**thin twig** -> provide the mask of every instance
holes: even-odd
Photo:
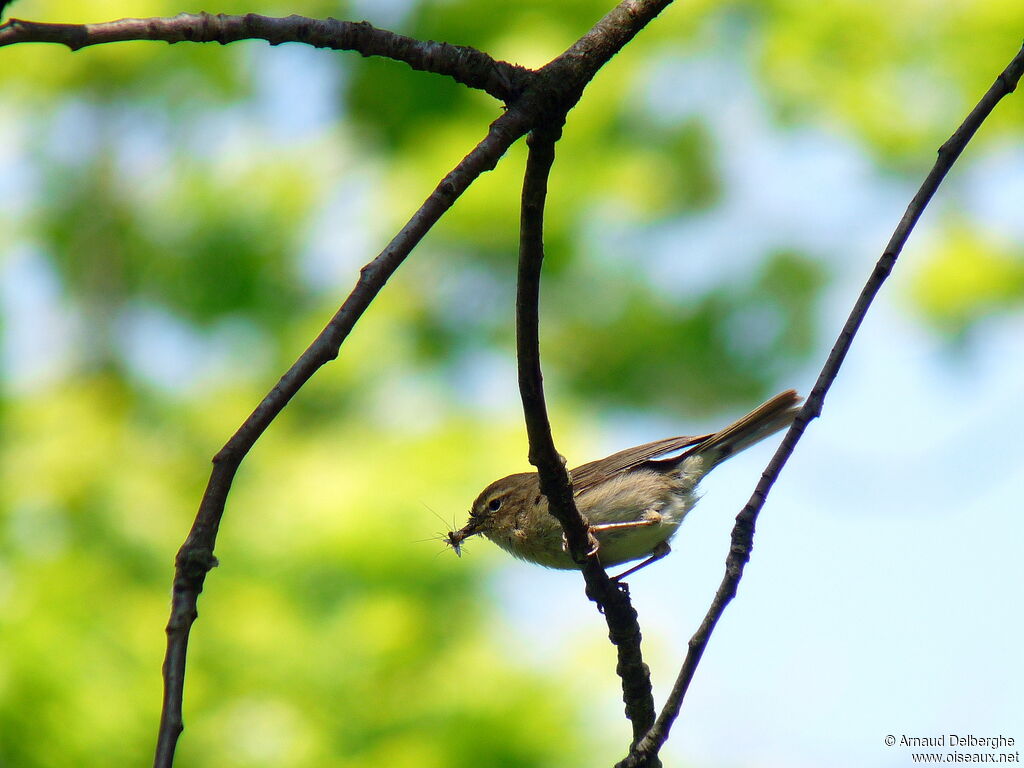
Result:
[[[145,40],[225,44],[248,39],[263,39],[272,45],[293,42],[324,48],[355,51],[365,56],[381,56],[406,63],[414,69],[448,76],[465,85],[483,90],[503,102],[511,102],[521,92],[532,73],[524,67],[497,60],[471,47],[431,41],[421,41],[361,22],[340,21],[334,18],[316,19],[296,15],[280,18],[255,14],[239,15],[211,14],[203,12],[198,14],[183,13],[169,18],[129,18],[95,24],[53,24],[11,19],[0,28],[0,46],[32,42],[63,44],[74,51],[92,45],[115,42]]]
[[[570,478],[563,459],[555,448],[544,397],[539,348],[539,297],[541,270],[544,256],[543,237],[543,218],[549,172],[554,159],[554,146],[562,130],[559,123],[535,128],[527,139],[529,150],[523,188],[520,236],[520,253],[516,305],[517,356],[519,371],[519,383],[529,441],[529,461],[537,467],[541,492],[548,498],[550,513],[562,523],[571,556],[581,566],[587,587],[586,593],[602,610],[618,655],[617,671],[621,679],[626,714],[632,725],[634,743],[645,734],[654,723],[655,712],[649,670],[642,660],[640,627],[627,593],[612,582],[602,566],[587,523],[576,507]]]
[[[942,181],[972,137],[1000,100],[1014,91],[1024,71],[1024,48],[1022,48],[951,137],[939,148],[937,161],[909,205],[858,298],[805,403],[764,472],[751,497],[736,519],[724,578],[702,623],[689,642],[687,654],[674,686],[653,728],[616,768],[634,768],[651,764],[650,760],[656,757],[680,711],[684,697],[712,633],[725,608],[736,594],[745,564],[749,561],[757,517],[772,486],[791,455],[809,422],[820,415],[825,397],[836,377],[857,332],[872,302],[893,268],[914,227]]]
[[[228,494],[237,468],[254,443],[305,382],[323,365],[337,357],[341,344],[388,279],[430,228],[480,174],[493,168],[509,146],[526,132],[528,126],[524,115],[519,110],[509,110],[492,124],[486,137],[442,180],[406,225],[377,257],[362,268],[356,286],[329,323],[245,421],[213,460],[213,470],[192,529],[177,555],[170,620],[167,626],[167,649],[164,665],[164,699],[154,765],[158,768],[170,768],[178,737],[182,730],[182,704],[187,643],[191,626],[197,616],[197,602],[207,572],[216,565],[214,544]]]

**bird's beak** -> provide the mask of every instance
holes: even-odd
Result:
[[[461,545],[463,540],[480,532],[481,525],[479,521],[471,518],[464,527],[456,531],[449,531],[446,541],[452,548],[455,552],[457,556],[461,556]]]

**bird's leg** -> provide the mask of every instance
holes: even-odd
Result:
[[[657,519],[647,519],[635,521],[631,521],[601,524],[594,524],[590,526],[590,530],[596,532],[601,532],[625,529],[659,524],[661,521],[660,517]]]
[[[611,581],[619,583],[626,577],[663,558],[669,554],[671,550],[670,545],[665,540],[656,545],[647,559],[616,576],[611,578]]]
[[[660,519],[656,519],[600,524],[594,524],[589,526],[590,536],[590,549],[587,554],[589,556],[595,554],[599,549],[599,543],[593,534],[596,532],[601,532],[653,525],[661,523]],[[562,539],[562,547],[563,551],[568,552],[568,540],[563,532]]]

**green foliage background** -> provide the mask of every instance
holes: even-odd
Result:
[[[61,318],[34,332],[61,355],[29,366],[6,346],[0,425],[0,766],[145,765],[155,736],[172,557],[188,529],[213,454],[329,317],[356,275],[500,110],[487,97],[394,63],[323,51],[301,55],[253,42],[226,47],[124,43],[74,53],[46,45],[1,50],[4,153],[1,217],[6,301],[22,290],[11,264],[28,263],[43,274]],[[333,364],[320,373],[259,443],[236,480],[191,646],[180,764],[191,766],[567,766],[609,762],[626,735],[594,732],[570,682],[574,674],[611,675],[611,666],[539,670],[501,646],[502,617],[484,577],[493,560],[484,546],[461,562],[420,541],[442,527],[422,505],[459,516],[482,482],[525,463],[514,397],[496,407],[476,404],[466,380],[488,360],[510,371],[520,146],[470,190],[386,289]],[[718,206],[724,194],[717,138],[700,117],[672,122],[639,107],[636,93],[657,62],[730,44],[759,85],[778,125],[827,127],[858,143],[888,173],[919,179],[939,145],[1013,54],[1024,27],[1020,2],[705,2],[674,5],[603,71],[570,117],[552,183],[543,331],[547,373],[568,454],[602,414],[657,410],[685,415],[752,403],[805,364],[820,337],[817,309],[832,277],[826,264],[797,248],[765,250],[756,267],[683,303],[665,294],[642,268],[643,246],[587,248],[593,219],[611,218],[634,232]],[[960,338],[982,319],[1022,304],[1024,267],[1019,245],[996,240],[966,214],[941,225],[946,235],[917,271],[908,302],[936,332]],[[604,2],[438,2],[411,3],[396,31],[469,45],[535,67],[562,51],[608,8]],[[35,20],[81,22],[199,10],[158,0],[140,3],[20,0],[14,14]],[[306,64],[335,79],[316,128],[283,127],[275,108],[302,101]],[[370,4],[249,5],[232,0],[204,10],[377,19]],[[736,318],[753,308],[776,317],[776,331],[759,345],[736,343]],[[1001,142],[1020,130],[1024,111],[1018,98],[998,110],[977,142]],[[273,81],[269,61],[286,54],[299,63]]]

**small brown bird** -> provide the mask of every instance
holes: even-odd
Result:
[[[722,461],[792,424],[802,399],[791,389],[776,396],[737,421],[715,434],[669,438],[633,447],[576,468],[571,473],[576,504],[598,542],[598,556],[605,567],[648,557],[648,559],[617,577],[622,578],[669,553],[668,542],[699,498],[696,488],[701,479]],[[552,568],[567,569],[579,568],[567,551],[560,522],[549,514],[547,499],[541,493],[536,472],[509,475],[488,485],[473,503],[468,523],[458,531],[449,531],[446,542],[460,555],[463,540],[480,533],[518,558]],[[680,455],[669,458],[658,458],[682,450]]]

